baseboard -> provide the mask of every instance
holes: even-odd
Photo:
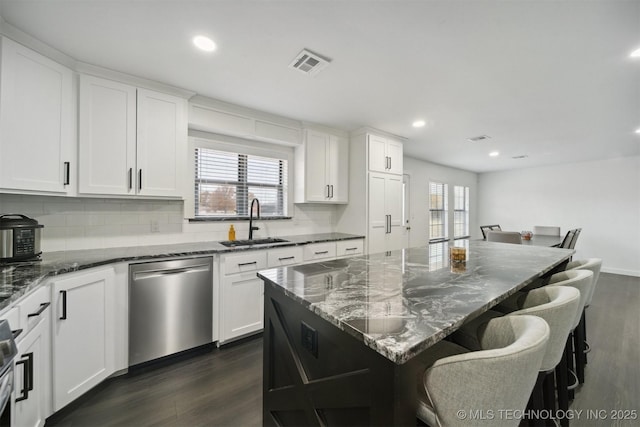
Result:
[[[636,270],[621,269],[613,268],[602,268],[602,272],[629,276],[638,277],[640,277],[640,271]]]

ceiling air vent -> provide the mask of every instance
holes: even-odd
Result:
[[[486,135],[481,135],[479,136],[468,138],[468,141],[473,142],[478,142],[486,140],[491,138],[490,136]]]
[[[296,69],[303,73],[311,76],[315,75],[329,64],[330,60],[325,58],[306,49],[303,49],[290,64],[289,67]]]
[[[516,156],[513,156],[512,159],[523,159],[528,157],[528,155],[520,155]]]

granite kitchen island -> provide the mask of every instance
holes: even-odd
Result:
[[[452,272],[448,262],[446,243],[319,263],[261,271],[259,275],[265,282],[263,425],[416,425],[416,379],[424,369],[423,357],[433,345],[470,320],[526,286],[541,286],[555,272],[563,270],[574,251],[570,250],[478,241],[464,241],[468,251],[465,272]]]

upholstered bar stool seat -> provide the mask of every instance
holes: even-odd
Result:
[[[555,405],[556,387],[554,373],[557,367],[562,366],[558,373],[565,375],[560,381],[562,386],[566,387],[566,366],[561,364],[567,340],[580,303],[580,292],[572,287],[555,286],[535,289],[525,294],[518,302],[519,310],[511,312],[508,316],[533,315],[541,317],[548,323],[550,330],[550,337],[540,369],[539,377],[531,397],[532,409],[547,409],[555,414]],[[454,341],[471,350],[479,349],[480,344],[477,338],[489,320],[501,316],[502,313],[495,311],[488,311],[472,321],[467,323],[452,335]]]
[[[525,315],[521,316],[507,316],[489,320],[479,333],[478,341],[482,350],[449,356],[437,360],[425,371],[418,399],[417,417],[432,427],[463,426],[517,426],[520,420],[507,417],[498,417],[482,420],[459,417],[460,408],[470,408],[486,411],[500,409],[524,410],[536,381],[537,375],[545,354],[550,332],[547,323],[539,317]]]

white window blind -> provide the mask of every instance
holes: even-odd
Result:
[[[429,189],[429,200],[430,220],[429,224],[430,230],[430,241],[445,240],[448,238],[447,222],[447,215],[448,203],[447,199],[448,189],[448,185],[443,183],[430,182]]]
[[[454,238],[464,238],[469,236],[469,187],[459,186],[454,186]]]
[[[200,147],[195,147],[195,217],[248,217],[250,204],[253,198],[259,199],[261,208],[261,216],[287,216],[287,160],[232,152],[214,150]]]

